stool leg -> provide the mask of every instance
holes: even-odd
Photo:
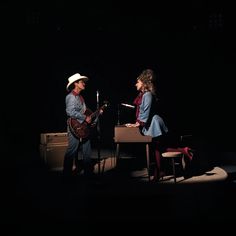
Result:
[[[146,144],[146,157],[147,167],[148,179],[150,182],[150,165],[149,150],[149,144]]]
[[[116,147],[115,161],[116,159],[115,164],[116,168],[117,166],[118,161],[119,157],[119,151],[120,147],[119,146],[119,142],[118,144],[117,142]]]
[[[176,178],[175,167],[175,163],[174,158],[170,158],[172,159],[172,166],[174,179],[174,183],[176,183]]]

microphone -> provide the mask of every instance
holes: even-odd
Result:
[[[96,91],[97,103],[97,110],[99,107],[99,90]]]
[[[128,107],[134,109],[136,107],[134,106],[129,104],[123,103],[120,104],[123,106]]]
[[[99,91],[97,89],[96,93],[97,99],[97,103],[99,103]]]

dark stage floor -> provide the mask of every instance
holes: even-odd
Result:
[[[236,207],[235,201],[236,193],[236,183],[235,179],[236,165],[231,163],[228,165],[216,166],[208,170],[208,174],[200,178],[204,173],[192,177],[200,181],[173,184],[173,181],[159,183],[148,182],[145,173],[145,161],[140,161],[135,157],[123,155],[120,166],[114,168],[110,150],[101,150],[102,157],[101,168],[106,160],[103,172],[97,173],[97,166],[95,166],[95,176],[90,179],[86,179],[81,175],[74,178],[68,182],[63,181],[61,170],[48,170],[40,165],[30,165],[15,171],[14,176],[8,172],[2,177],[4,190],[2,204],[2,224],[8,228],[9,233],[28,232],[32,227],[40,232],[47,228],[53,231],[64,229],[72,230],[74,227],[86,230],[91,233],[97,226],[99,231],[109,232],[107,227],[113,227],[116,233],[126,226],[135,231],[141,229],[150,230],[159,228],[168,229],[165,225],[179,224],[208,225],[217,224],[218,228],[226,224],[233,226],[235,221]],[[223,174],[223,178],[210,177],[217,173]],[[201,181],[205,178],[213,180],[214,181]]]

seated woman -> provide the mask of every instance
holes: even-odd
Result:
[[[189,147],[183,147],[169,146],[168,138],[169,134],[168,129],[162,117],[158,114],[157,105],[156,87],[155,86],[156,81],[156,77],[153,70],[149,69],[145,69],[138,77],[135,85],[138,92],[139,92],[137,96],[134,101],[134,105],[136,106],[136,122],[133,124],[129,124],[129,126],[138,127],[142,135],[146,135],[151,136],[153,141],[151,147],[152,148],[151,153],[155,153],[155,167],[153,172],[154,180],[158,180],[161,176],[161,153],[168,151],[177,151],[182,152],[191,162],[193,155]]]

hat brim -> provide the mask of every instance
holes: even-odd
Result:
[[[80,78],[76,79],[75,80],[68,83],[66,87],[67,91],[71,90],[70,89],[70,87],[74,82],[82,80],[85,82],[86,82],[90,79],[89,78],[85,76],[81,76]]]

